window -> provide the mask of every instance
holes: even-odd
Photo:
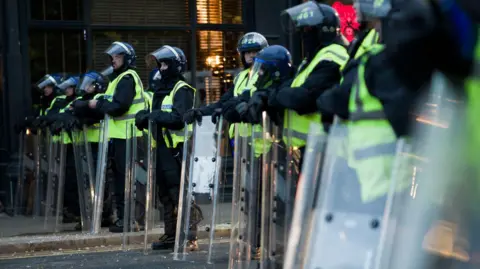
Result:
[[[46,31],[30,30],[29,37],[30,42],[29,47],[31,78],[32,84],[48,73],[63,73],[80,74],[85,72],[85,59],[86,59],[84,42],[83,37],[83,33],[79,31],[72,31],[52,30]]]
[[[197,22],[201,24],[242,24],[242,0],[197,0]]]
[[[83,0],[30,0],[30,4],[31,18],[33,20],[81,20],[82,16],[82,12]]]
[[[188,9],[188,0],[143,0],[139,1],[133,0],[94,0],[92,3],[92,23],[97,24],[128,25],[180,25],[184,26],[189,24]]]
[[[137,57],[136,66],[137,64],[137,71],[141,77],[145,87],[147,87],[148,74],[152,71],[147,68],[145,61],[145,56],[164,45],[169,45],[178,47],[184,51],[188,60],[190,60],[189,54],[190,42],[189,44],[190,36],[187,32],[169,31],[95,31],[93,34],[93,49],[94,69],[100,71],[106,67],[108,63],[108,59],[104,52],[114,41],[122,41],[127,42],[134,47]]]
[[[207,104],[217,101],[224,92],[232,85],[234,76],[239,72],[242,67],[239,56],[236,50],[237,43],[242,34],[238,32],[204,31],[198,31],[197,34],[197,89],[201,92],[204,97],[203,102]]]

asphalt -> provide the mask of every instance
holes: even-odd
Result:
[[[126,252],[113,249],[97,252],[87,252],[37,253],[33,257],[0,260],[0,268],[5,269],[21,269],[25,268],[34,269],[43,269],[58,268],[67,269],[71,268],[94,269],[173,269],[211,269],[216,268],[221,269],[228,268],[228,243],[222,243],[217,245],[214,257],[212,259],[212,264],[207,263],[207,256],[206,245],[200,245],[200,250],[196,252],[192,252],[187,255],[185,261],[178,261],[174,260],[173,254],[168,251],[156,251],[146,254],[141,249],[131,250]]]

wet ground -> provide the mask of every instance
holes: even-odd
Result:
[[[71,268],[100,269],[180,269],[211,269],[216,268],[221,269],[228,268],[228,251],[229,247],[228,243],[222,243],[217,246],[214,251],[213,264],[207,264],[207,256],[206,245],[200,245],[200,251],[189,253],[186,257],[186,261],[175,261],[171,251],[157,251],[146,254],[141,249],[126,251],[113,250],[91,253],[84,252],[60,253],[36,253],[34,257],[0,260],[0,269],[22,269],[26,268],[33,269],[40,269],[61,268],[67,269]]]

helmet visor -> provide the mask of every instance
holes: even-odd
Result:
[[[252,83],[257,89],[266,88],[271,84],[272,80],[272,70],[273,70],[272,66],[274,65],[272,62],[263,60],[264,59],[255,58],[255,61],[253,66],[249,74],[249,79],[248,83]]]
[[[177,61],[181,61],[181,58],[179,54],[175,49],[170,46],[163,46],[146,56],[146,63],[149,68],[153,68],[157,67],[158,63],[162,61],[162,60],[171,59],[171,60],[176,59]]]
[[[113,42],[110,47],[109,47],[103,52],[110,56],[122,54],[131,54],[131,52],[129,48],[124,44],[121,42]]]
[[[47,74],[34,85],[38,88],[36,89],[42,90],[47,86],[56,86],[57,84],[56,80],[50,75]]]
[[[392,8],[391,4],[391,0],[354,0],[354,6],[357,12],[359,20],[368,20],[374,18],[381,18],[386,17]]]
[[[68,88],[71,87],[75,88],[78,83],[78,78],[72,77],[69,78],[58,85],[58,88],[63,91],[64,91]]]
[[[78,90],[87,92],[86,91],[90,88],[88,87],[93,86],[96,81],[98,77],[96,76],[99,76],[94,74],[96,73],[86,73],[79,84]]]
[[[321,12],[317,4],[313,1],[309,1],[304,3],[285,10],[281,13],[282,25],[283,30],[287,33],[292,33],[298,31],[304,27],[311,27],[316,26],[320,24],[324,21],[324,16]]]

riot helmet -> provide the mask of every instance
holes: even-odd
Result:
[[[114,69],[116,71],[123,71],[129,68],[136,68],[136,54],[134,48],[129,44],[125,42],[116,41],[111,44],[112,45],[103,52],[108,55],[108,59],[110,64]]]
[[[106,90],[108,85],[108,81],[103,74],[95,71],[92,71],[85,74],[78,85],[76,93],[80,96],[87,95],[85,94],[104,93]]]
[[[312,1],[309,1],[290,8],[283,11],[281,15],[282,19],[282,26],[287,33],[291,33],[295,31],[301,32],[304,55],[309,58],[314,56],[317,52],[321,48],[329,45],[338,39],[341,34],[340,32],[341,26],[339,16],[335,9],[330,6]]]
[[[43,94],[47,96],[51,95],[52,93],[56,95],[56,87],[63,81],[64,77],[63,75],[59,74],[46,74],[45,76],[36,83],[35,82],[35,87]]]
[[[289,51],[285,47],[278,45],[272,45],[260,51],[255,58],[253,67],[249,75],[249,79],[256,80],[255,87],[259,89],[269,87],[273,83],[278,83],[283,81],[289,78],[292,74],[293,69],[291,55]]]
[[[249,32],[244,35],[238,42],[237,46],[237,50],[241,57],[241,61],[245,68],[249,68],[253,63],[253,59],[254,55],[251,56],[251,60],[247,61],[245,58],[245,54],[252,52],[258,52],[264,48],[269,46],[268,42],[265,37],[261,34],[256,32]]]
[[[150,90],[155,91],[159,88],[158,82],[160,81],[162,76],[161,77],[160,71],[158,68],[154,68],[150,73],[149,75],[148,82],[148,86]]]
[[[367,23],[369,21],[385,18],[391,10],[392,6],[392,0],[375,0],[377,1],[369,0],[354,0],[354,6],[357,12],[357,19],[362,25]]]
[[[162,79],[183,75],[186,70],[187,59],[183,51],[179,48],[165,45],[146,56],[146,61],[147,65],[151,68],[157,67],[160,73]]]
[[[57,86],[57,88],[59,92],[57,93],[64,95],[71,96],[75,94],[75,91],[80,79],[80,77],[78,76],[70,76]]]

